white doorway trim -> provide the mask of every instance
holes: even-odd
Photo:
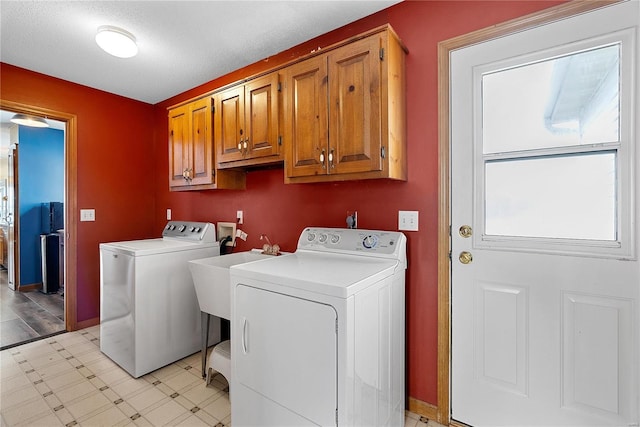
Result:
[[[437,400],[436,421],[442,424],[461,425],[450,421],[450,371],[451,309],[450,305],[451,285],[451,269],[450,178],[450,52],[474,44],[511,34],[619,2],[621,0],[607,0],[591,1],[575,0],[573,1],[503,23],[443,41],[438,44],[438,127],[439,131],[438,146],[439,167],[438,212],[438,313]]]

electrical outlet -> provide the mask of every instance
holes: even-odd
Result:
[[[80,221],[95,221],[95,209],[81,209],[80,212]]]
[[[237,223],[239,224],[243,224],[243,211],[241,210],[237,210],[236,219],[237,217]]]
[[[398,229],[406,231],[418,231],[418,217],[419,219],[418,211],[399,211],[398,222]]]
[[[171,210],[169,207],[166,211],[166,218],[168,221],[171,220],[172,215]]]

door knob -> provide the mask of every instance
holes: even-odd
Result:
[[[468,264],[472,262],[473,258],[473,257],[471,253],[467,251],[464,251],[459,254],[459,261],[463,264]]]
[[[467,225],[462,225],[459,229],[459,235],[464,238],[470,238],[473,233],[471,226]]]

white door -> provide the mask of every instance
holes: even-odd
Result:
[[[16,257],[20,255],[16,246],[17,240],[16,226],[19,224],[19,219],[16,215],[15,197],[18,192],[18,183],[16,179],[15,172],[17,165],[17,156],[18,152],[17,137],[17,126],[11,130],[11,144],[8,150],[8,165],[7,202],[7,215],[6,219],[8,232],[7,241],[7,253],[8,263],[7,267],[8,273],[8,287],[12,290],[16,290],[16,282],[18,278],[16,274]]]
[[[452,419],[475,426],[568,426],[639,425],[640,331],[640,282],[638,212],[640,173],[638,47],[639,2],[635,0],[455,51],[451,55],[451,151],[452,297],[451,413]]]

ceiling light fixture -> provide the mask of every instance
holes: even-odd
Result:
[[[41,117],[26,115],[27,114],[18,113],[13,116],[10,121],[19,125],[31,127],[38,127],[42,128],[49,127],[49,125],[45,119]]]
[[[95,39],[97,44],[106,52],[114,56],[122,58],[129,58],[134,56],[137,54],[138,50],[135,37],[130,33],[120,28],[112,26],[99,26]]]

